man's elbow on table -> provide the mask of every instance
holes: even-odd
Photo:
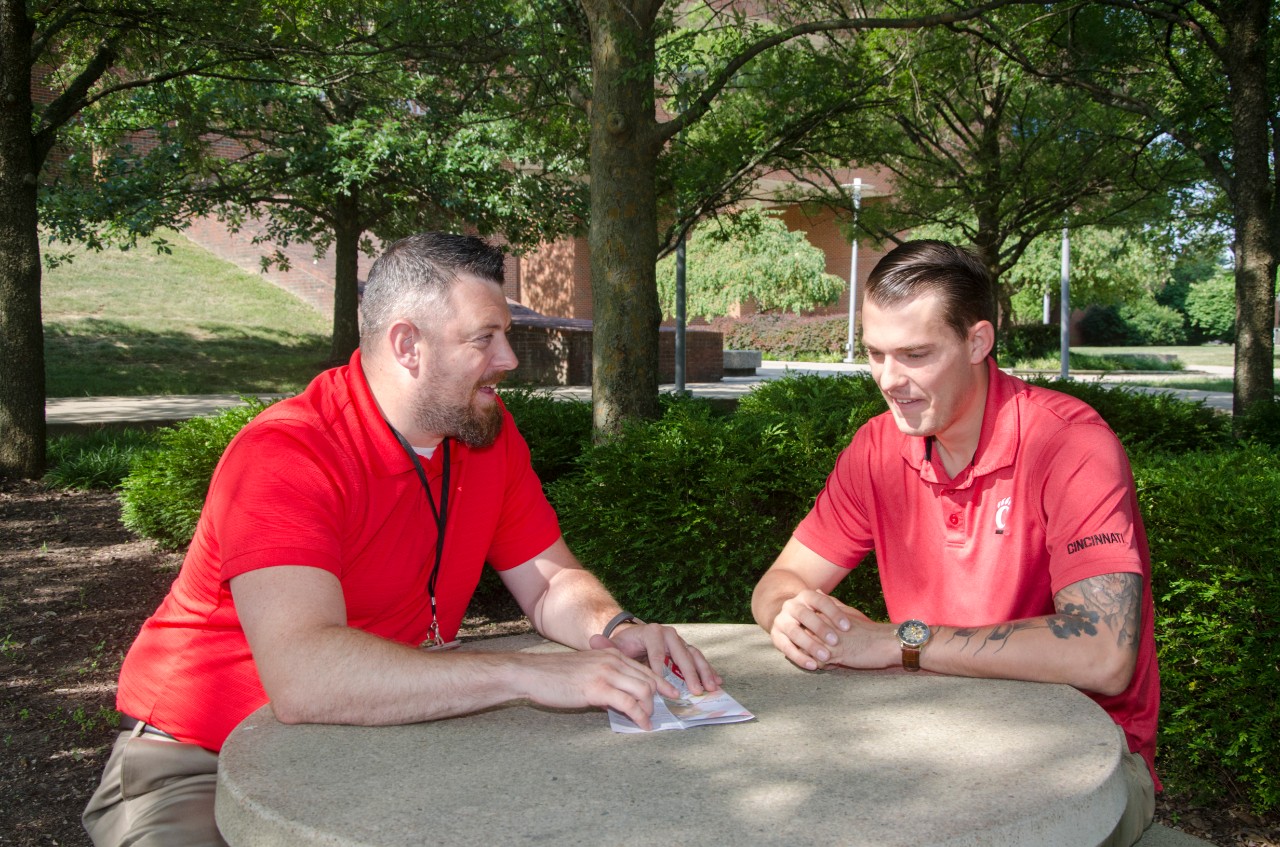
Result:
[[[284,700],[271,700],[269,704],[276,720],[285,725],[295,725],[317,722],[309,719],[307,715],[301,710]]]
[[[1106,696],[1114,696],[1123,693],[1131,683],[1136,665],[1136,650],[1124,648],[1117,648],[1107,652],[1089,665],[1083,677],[1076,683],[1076,687],[1086,691]]]
[[[348,669],[340,652],[318,650],[319,656],[293,651],[277,650],[271,655],[258,660],[259,672],[274,715],[280,723],[289,725],[313,723],[346,723],[353,705],[342,694],[346,687],[341,682]],[[350,641],[347,628],[334,626],[317,635],[310,643],[323,644],[327,638]]]

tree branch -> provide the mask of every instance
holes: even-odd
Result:
[[[797,24],[773,35],[762,38],[745,48],[718,72],[693,102],[677,116],[658,126],[655,142],[662,145],[703,117],[710,108],[713,100],[743,67],[767,50],[803,36],[840,31],[856,31],[886,29],[915,29],[954,24],[974,19],[1000,8],[1027,3],[1031,0],[991,0],[973,8],[910,18],[846,18]]]

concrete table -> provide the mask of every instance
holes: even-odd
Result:
[[[636,735],[613,733],[602,710],[565,711],[515,704],[460,718],[396,727],[284,726],[264,706],[231,733],[220,758],[216,813],[220,829],[234,847],[269,845],[605,845],[798,845],[1095,845],[1108,835],[1125,807],[1120,734],[1106,714],[1086,696],[1068,686],[957,678],[896,670],[805,672],[785,661],[758,627],[746,625],[680,625],[679,632],[702,649],[725,678],[726,689],[757,717],[751,722]],[[528,635],[472,643],[462,649],[543,651],[565,649]]]

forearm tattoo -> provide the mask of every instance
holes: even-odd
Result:
[[[1083,580],[1066,587],[1055,596],[1056,613],[1045,617],[1005,623],[989,627],[957,628],[951,638],[965,641],[964,651],[973,648],[976,655],[990,646],[998,653],[1016,632],[1048,628],[1058,639],[1097,637],[1102,629],[1115,633],[1118,647],[1136,651],[1141,621],[1142,577],[1132,573],[1114,573]]]

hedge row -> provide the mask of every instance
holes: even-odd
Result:
[[[1090,306],[1080,323],[1080,330],[1084,344],[1102,346],[1155,345],[1178,345],[1190,342],[1184,315],[1171,307],[1149,301],[1117,306]]]
[[[629,425],[618,438],[592,447],[589,439],[590,413],[585,404],[563,404],[536,393],[505,393],[525,435],[570,544],[606,585],[643,618],[696,621],[750,621],[750,592],[810,505],[843,446],[861,423],[885,408],[873,383],[865,375],[830,378],[807,375],[771,382],[744,398],[736,414],[723,417],[698,400],[668,400],[661,420]],[[1280,453],[1259,443],[1247,444],[1230,435],[1229,420],[1197,404],[1090,383],[1052,384],[1094,404],[1129,449],[1150,540],[1157,611],[1156,633],[1164,683],[1159,764],[1169,788],[1216,795],[1229,790],[1261,811],[1280,807],[1280,787],[1272,765],[1280,759],[1280,699],[1257,694],[1280,689],[1280,571],[1273,565],[1280,540]],[[224,441],[248,418],[242,412],[221,426],[195,420],[176,429],[161,450],[134,469],[123,494],[131,527],[171,544],[185,536]],[[840,586],[839,597],[874,616],[884,615],[873,559]]]
[[[718,319],[712,322],[712,328],[723,333],[725,349],[757,349],[767,358],[775,360],[810,361],[835,360],[844,358],[847,352],[848,330],[848,316],[799,316],[791,314],[765,313],[738,319]],[[865,351],[859,338],[855,343],[855,356],[865,358]]]

